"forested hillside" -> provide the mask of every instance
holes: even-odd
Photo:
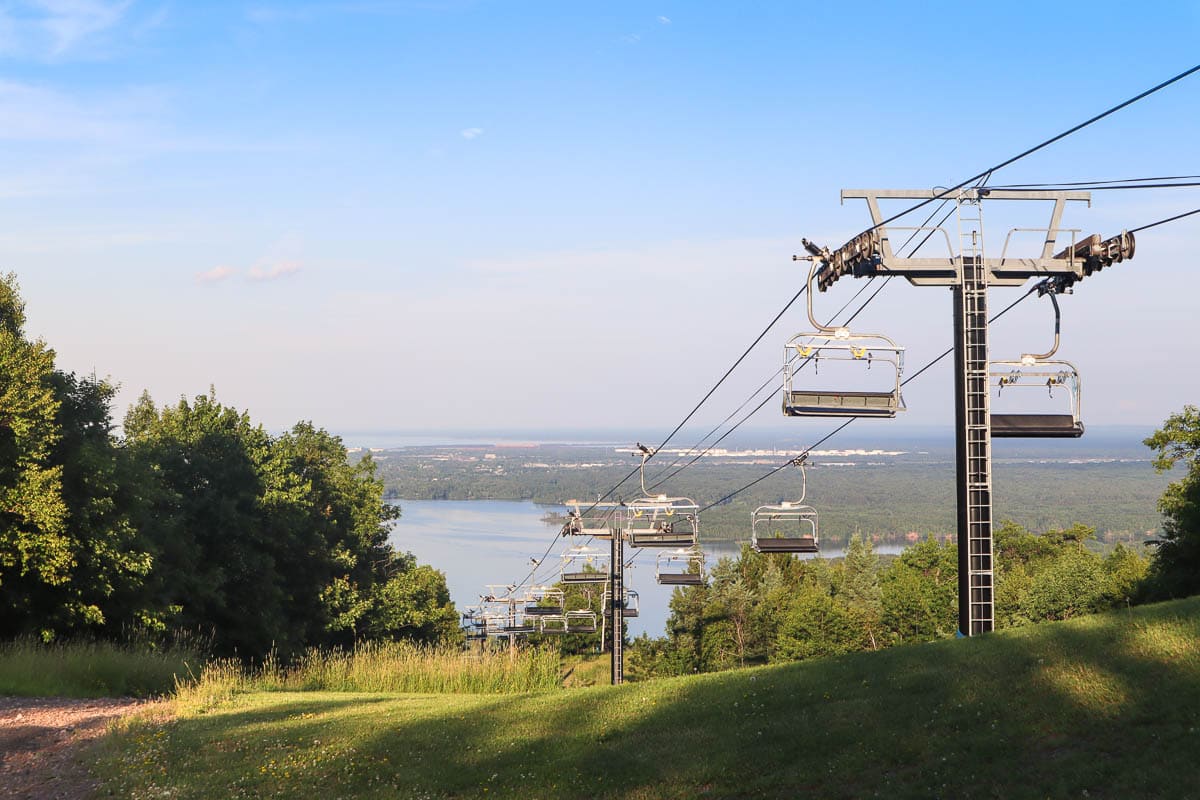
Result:
[[[1149,451],[1136,440],[1107,450],[1103,444],[1084,458],[1011,457],[997,460],[994,479],[996,516],[1035,531],[1067,528],[1078,523],[1096,529],[1099,543],[1140,543],[1160,529],[1162,519],[1156,505],[1171,476],[1154,472]],[[629,455],[617,453],[614,447],[568,447],[549,445],[523,448],[485,447],[416,447],[375,453],[388,496],[400,499],[519,499],[557,505],[571,498],[592,499],[620,481],[636,463]],[[887,455],[813,456],[808,467],[808,499],[821,513],[822,536],[831,544],[844,544],[855,530],[889,542],[954,533],[954,460],[944,452]],[[688,496],[705,506],[760,478],[788,457],[766,454],[752,457],[700,459],[682,472],[670,466],[680,459],[666,454],[650,464],[651,481],[663,480],[658,490]],[[799,470],[785,469],[727,502],[707,510],[702,519],[702,537],[724,539],[745,538],[751,511],[757,506],[799,496]],[[617,496],[629,500],[641,495],[636,476],[620,489]]]

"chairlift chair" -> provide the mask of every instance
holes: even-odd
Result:
[[[804,504],[806,489],[805,455],[795,460],[795,464],[801,468],[802,488],[799,499],[795,501],[784,501],[778,504],[760,506],[752,513],[752,532],[751,543],[754,550],[760,553],[818,553],[818,513],[812,506]]]
[[[545,586],[533,586],[525,593],[524,600],[523,614],[530,616],[546,616],[563,613],[564,595],[561,589]]]
[[[807,305],[809,320],[816,330],[796,334],[785,344],[783,375],[783,413],[787,416],[854,417],[894,418],[905,407],[901,391],[904,349],[888,337],[878,334],[855,334],[845,327],[832,327],[818,323],[812,310],[813,280],[817,266],[815,260],[809,274]],[[817,388],[822,365],[835,370],[837,379],[863,365],[867,371],[876,369],[883,374],[864,388],[848,389]],[[800,372],[812,362],[811,379]]]
[[[603,583],[609,581],[609,554],[602,550],[582,545],[569,548],[561,555],[562,561],[560,579],[563,584]]]
[[[480,609],[476,607],[470,607],[461,616],[462,620],[461,624],[465,637],[467,641],[477,641],[487,639],[486,625],[486,621],[481,615]]]
[[[624,589],[623,616],[627,618],[639,616],[639,595],[635,590],[629,589]],[[603,591],[602,600],[602,607],[606,615],[611,609],[611,601],[612,597],[611,590],[607,588]]]
[[[507,612],[501,613],[489,612],[485,612],[484,619],[484,632],[486,636],[505,636],[509,634],[504,630],[509,620],[509,616]]]
[[[1068,403],[1068,413],[992,413],[990,417],[992,438],[1079,438],[1085,433],[1080,413],[1081,403],[1081,381],[1077,369],[1070,362],[1052,359],[1060,344],[1060,312],[1055,291],[1051,288],[1045,292],[1050,296],[1055,311],[1055,331],[1053,347],[1045,354],[1024,354],[1019,361],[994,361],[990,363],[989,380],[997,387],[997,401],[1006,389],[1044,389],[1052,399],[1056,388],[1066,392]]]
[[[629,513],[625,516],[630,547],[690,547],[698,544],[698,505],[688,498],[660,495],[632,501],[628,505]]]
[[[575,610],[566,612],[565,617],[565,627],[567,633],[593,633],[597,632],[597,621],[595,612],[588,610]]]
[[[631,547],[691,547],[697,545],[699,540],[698,519],[699,507],[692,499],[684,497],[671,497],[665,494],[651,495],[646,486],[645,475],[646,462],[653,455],[652,451],[639,445],[642,451],[641,476],[641,488],[645,496],[626,504],[625,527]]]
[[[755,551],[761,553],[819,553],[817,530],[817,512],[813,507],[785,501],[779,504],[761,506],[753,512],[752,529],[752,546]]]
[[[703,551],[695,547],[660,553],[656,560],[656,580],[661,585],[684,586],[701,585],[705,583],[704,567],[705,559]]]
[[[528,617],[515,608],[508,613],[501,626],[501,630],[505,634],[525,635],[537,632],[537,623],[535,617]]]
[[[563,613],[558,613],[553,615],[544,616],[539,619],[539,631],[544,635],[558,635],[567,633],[566,617]]]
[[[574,499],[566,501],[569,507],[568,520],[564,528],[564,534],[575,536],[584,536],[600,539],[611,539],[614,528],[619,529],[623,527],[623,506],[619,503],[597,503],[587,504]]]

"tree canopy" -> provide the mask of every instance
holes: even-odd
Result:
[[[1156,470],[1162,473],[1180,465],[1187,470],[1179,479],[1170,483],[1159,501],[1159,509],[1165,516],[1164,530],[1158,544],[1152,568],[1151,591],[1157,597],[1180,597],[1200,593],[1200,409],[1189,404],[1181,412],[1171,415],[1160,429],[1144,441],[1155,453],[1153,463]]]

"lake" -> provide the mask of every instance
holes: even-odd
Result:
[[[399,501],[403,514],[391,533],[390,542],[400,550],[414,553],[418,560],[444,572],[452,599],[460,610],[476,603],[488,584],[504,586],[528,579],[533,559],[540,558],[552,544],[551,552],[533,578],[536,583],[554,583],[558,578],[559,554],[567,542],[557,536],[560,524],[546,524],[542,518],[550,511],[565,513],[565,507],[541,506],[529,502],[481,500],[461,501],[410,501]],[[639,593],[641,608],[639,617],[627,620],[630,635],[663,636],[672,588],[655,583],[655,553],[651,550],[635,551],[626,546],[626,561],[633,560],[625,575],[625,585]],[[722,556],[740,553],[740,544],[733,542],[708,542],[703,544],[710,567]],[[876,548],[879,553],[899,553],[901,546],[881,545]],[[821,553],[828,558],[844,554],[840,549]],[[607,541],[592,543],[607,550]]]

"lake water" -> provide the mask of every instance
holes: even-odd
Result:
[[[420,562],[444,571],[453,602],[461,609],[476,603],[488,584],[503,586],[527,580],[534,559],[541,557],[552,544],[551,552],[533,578],[536,582],[551,583],[557,581],[558,554],[567,543],[556,535],[561,525],[545,523],[542,519],[550,510],[565,513],[565,507],[539,506],[529,502],[477,500],[469,501],[400,501],[402,515],[389,539],[401,551],[412,552]],[[645,632],[656,637],[664,634],[672,588],[656,584],[654,550],[635,551],[625,547],[626,561],[634,560],[625,573],[625,586],[640,593],[640,616],[627,620],[631,637]],[[709,566],[714,565],[720,557],[741,552],[738,542],[709,542],[704,544]],[[877,553],[899,553],[901,546],[877,545]],[[843,551],[831,550],[821,554],[826,557],[839,557]],[[608,542],[592,543],[607,550]]]

